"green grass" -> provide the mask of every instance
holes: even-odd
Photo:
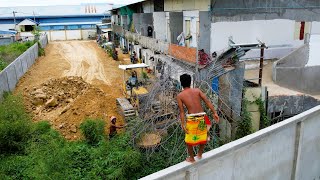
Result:
[[[33,45],[36,43],[33,41],[27,41],[29,42],[19,43],[18,42],[7,45],[0,46],[0,71],[4,69],[6,66],[12,62],[24,52]]]
[[[126,134],[119,135],[110,141],[100,137],[100,131],[103,124],[98,121],[87,120],[82,127],[90,129],[94,133],[99,134],[92,137],[99,137],[93,140],[99,141],[93,146],[89,140],[83,140],[75,142],[68,142],[56,131],[52,129],[49,122],[43,121],[36,123],[32,123],[21,102],[21,97],[17,97],[9,94],[0,105],[0,172],[2,179],[132,179],[133,174],[141,169],[142,161],[141,153],[130,145],[130,136]]]
[[[184,161],[187,155],[184,139],[184,133],[178,125],[172,126],[168,131],[168,136],[163,137],[163,144],[153,152],[135,148],[132,137],[129,132],[134,132],[129,129],[134,127],[127,127],[127,133],[121,134],[116,136],[109,141],[103,131],[105,124],[102,120],[85,120],[80,126],[85,139],[73,142],[66,141],[57,131],[52,128],[49,122],[43,121],[33,123],[29,115],[25,112],[21,97],[8,94],[0,104],[0,169],[1,179],[106,179],[137,179],[148,175],[178,163]],[[209,150],[212,147],[208,146]]]

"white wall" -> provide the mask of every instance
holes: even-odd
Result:
[[[154,26],[155,38],[160,40],[165,41],[166,39],[167,29],[166,12],[154,12],[153,14]]]
[[[186,29],[186,20],[190,20],[190,32],[192,36],[193,37],[189,40],[188,40],[190,43],[190,47],[197,47],[197,22],[199,22],[199,11],[184,11],[183,14],[183,30],[186,36],[188,35]],[[186,43],[187,45],[187,42]]]
[[[64,30],[62,31],[49,31],[49,35],[48,33],[49,39],[50,41],[63,40],[67,40],[66,38],[66,34]]]
[[[314,22],[316,21],[312,22],[311,27],[311,34],[320,34],[320,22]]]
[[[81,35],[82,35],[80,30],[67,30],[66,33],[66,39],[69,40],[80,40],[82,39]]]
[[[203,154],[203,159],[192,164],[191,163],[183,162],[165,169],[143,178],[142,180],[162,179],[171,180],[185,179],[202,180],[213,179],[236,180],[275,179],[273,180],[284,179],[295,179],[299,180],[312,179],[318,179],[320,166],[320,120],[320,105],[303,113],[281,122],[240,139]]]
[[[309,48],[309,59],[306,65],[307,66],[319,66],[320,64],[320,52],[319,54],[320,46],[320,34],[318,35],[311,35],[310,39]]]
[[[90,29],[92,30],[87,29],[89,30],[69,30],[51,31],[44,31],[42,32],[46,32],[48,36],[48,40],[50,41],[63,40],[87,40],[89,36],[89,35],[94,36],[96,36],[96,30]]]
[[[228,39],[231,35],[236,43],[257,43],[257,39],[258,39],[264,42],[268,45],[283,45],[288,44],[292,46],[297,47],[303,44],[303,40],[294,40],[295,30],[295,21],[289,20],[282,20],[279,19],[275,20],[258,20],[252,21],[230,22],[222,22],[212,23],[211,30],[211,54],[215,51],[219,52],[227,48],[228,48]]]

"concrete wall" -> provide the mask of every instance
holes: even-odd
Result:
[[[198,10],[207,11],[209,10],[210,0],[164,0],[164,11],[183,11]]]
[[[212,23],[211,28],[211,53],[215,52],[215,51],[219,52],[223,50],[228,47],[228,42],[229,37],[232,37],[233,41],[237,43],[257,43],[257,39],[258,39],[264,42],[269,46],[276,45],[286,45],[290,47],[296,47],[301,45],[305,42],[302,40],[297,40],[294,38],[295,30],[295,21],[291,20],[275,19],[277,20],[259,20],[236,22],[222,22]],[[270,52],[275,49],[276,48],[270,49]]]
[[[311,94],[320,94],[320,84],[314,82],[320,78],[320,66],[305,66],[308,60],[309,54],[309,45],[304,45],[289,55],[275,62],[273,66],[273,80],[275,83],[288,88],[300,91]]]
[[[96,37],[96,30],[94,29],[90,29],[86,30],[66,30],[48,31],[44,31],[48,36],[49,41],[53,41],[76,40],[87,40],[89,36],[89,35],[94,37],[95,35]]]
[[[166,41],[167,37],[166,39],[167,24],[166,17],[166,13],[164,12],[154,12],[153,14],[153,18],[154,34],[154,38],[164,41]]]
[[[148,26],[154,27],[153,26],[153,14],[151,13],[134,13],[133,15],[133,19],[134,27],[137,33],[143,36],[147,36],[148,34],[147,29],[148,31]]]
[[[274,66],[279,67],[303,67],[307,64],[308,60],[309,52],[309,45],[305,44],[306,45],[303,45],[291,53],[287,56],[279,60],[274,63]]]
[[[145,13],[153,13],[154,11],[154,5],[153,0],[148,0],[150,1],[146,1],[142,2],[142,6],[144,14]]]
[[[132,17],[133,17],[133,23],[135,31],[135,32],[140,34],[140,15],[142,14],[138,13],[134,13]]]
[[[181,12],[169,12],[169,19],[170,41],[169,41],[170,43],[177,44],[177,38],[183,31],[184,28],[183,23],[183,13]]]
[[[199,49],[204,49],[206,53],[210,53],[210,40],[209,40],[211,36],[211,21],[209,17],[209,12],[207,11],[201,11],[199,12],[200,30],[199,45]]]
[[[293,116],[299,114],[308,110],[316,106],[320,105],[320,100],[316,99],[313,97],[305,95],[298,95],[296,96],[269,96],[268,99],[268,113],[271,114],[275,112],[282,112],[283,117],[284,116]]]
[[[222,21],[238,21],[259,20],[282,19],[289,19],[299,21],[320,21],[320,16],[316,15],[316,14],[320,13],[320,5],[318,0],[301,0],[297,1],[287,0],[255,0],[249,1],[227,0],[221,1],[215,1],[212,11],[212,15],[215,22]]]
[[[192,179],[197,180],[212,179],[237,180],[260,179],[317,179],[320,175],[320,148],[319,144],[320,138],[320,120],[320,105],[301,114],[269,127],[240,139],[227,144],[204,154],[202,159],[193,164],[183,162],[165,169],[143,178],[141,180],[164,179],[168,180],[173,179]]]

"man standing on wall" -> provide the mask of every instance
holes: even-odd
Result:
[[[211,127],[211,123],[208,117],[204,111],[200,101],[203,100],[213,113],[214,120],[218,123],[219,121],[219,117],[212,104],[201,90],[197,88],[190,88],[191,82],[191,76],[187,74],[180,75],[180,81],[183,88],[182,92],[178,94],[177,99],[180,112],[181,125],[186,134],[185,135],[185,142],[186,142],[189,155],[186,159],[186,161],[191,163],[195,162],[193,150],[193,146],[201,145],[197,154],[198,159],[202,159],[202,154],[207,140],[210,140],[208,133]],[[188,112],[186,121],[185,118],[184,106],[186,106]]]

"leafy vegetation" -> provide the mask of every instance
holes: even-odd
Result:
[[[20,43],[18,42],[7,45],[4,45],[0,46],[0,70],[3,70],[6,66],[12,62],[29,48],[36,43],[33,41],[27,41],[29,42]]]
[[[71,142],[66,141],[59,133],[51,128],[49,122],[43,121],[35,123],[30,122],[30,118],[24,110],[20,97],[16,97],[12,95],[8,95],[0,105],[0,173],[3,179],[132,179],[133,175],[141,169],[142,161],[141,153],[130,145],[130,136],[126,134],[120,135],[109,141],[104,138],[98,138],[99,141],[96,146],[92,146],[88,140],[83,141]],[[97,121],[88,120],[82,126],[83,129],[90,128],[99,135],[102,124]]]
[[[93,145],[97,145],[104,137],[104,132],[105,122],[102,120],[93,120],[90,119],[86,120],[81,124],[80,129],[81,129],[84,136],[88,144]]]
[[[241,119],[238,123],[238,126],[236,132],[236,139],[238,139],[248,135],[252,133],[252,116],[250,112],[248,110],[248,103],[251,103],[245,98],[243,98],[242,104]]]
[[[261,119],[263,121],[259,124],[263,125],[261,127],[261,129],[267,127],[271,125],[271,120],[267,115],[267,114],[264,104],[265,102],[260,98],[262,97],[260,97],[256,99],[255,102],[259,107],[259,111],[261,115]]]

